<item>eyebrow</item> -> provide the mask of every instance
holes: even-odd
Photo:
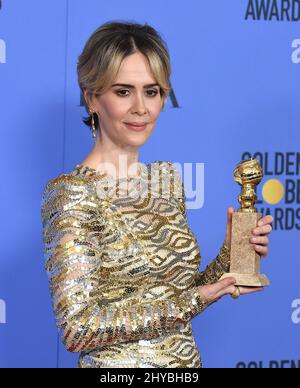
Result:
[[[127,84],[117,83],[118,84],[113,84],[112,87],[117,86],[127,87],[130,88],[134,88],[134,85]],[[155,83],[150,84],[144,85],[144,89],[145,88],[156,86],[159,86],[159,84]]]

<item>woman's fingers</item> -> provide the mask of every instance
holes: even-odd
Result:
[[[255,245],[254,248],[257,253],[260,253],[258,254],[262,257],[267,256],[268,252],[268,247],[260,245]]]
[[[216,294],[216,298],[218,299],[226,295],[230,295],[235,291],[236,287],[237,286],[231,285],[221,290]]]
[[[243,295],[250,294],[262,291],[265,288],[261,287],[253,287],[235,286],[234,284],[230,284],[232,285],[229,285],[225,288],[221,289],[216,295],[216,297],[217,299],[221,297],[226,295],[230,295],[235,291],[236,287],[239,287],[240,291],[240,294]]]
[[[256,227],[252,229],[252,234],[256,236],[258,235],[270,233],[272,230],[272,226],[269,224],[259,227]]]
[[[235,288],[234,284],[236,283],[236,279],[233,277],[229,277],[224,279],[223,279],[214,284],[216,285],[215,292],[215,296],[217,299],[227,294],[230,294],[234,292]]]
[[[210,303],[214,302],[214,301],[227,293],[230,287],[234,289],[233,284],[236,283],[236,279],[232,277],[228,277],[228,278],[223,279],[213,284],[209,284],[202,286],[199,287],[200,294]]]
[[[258,226],[261,226],[265,224],[272,223],[273,221],[273,216],[269,215],[264,216],[258,223]]]
[[[209,284],[199,287],[199,290],[202,296],[209,304],[214,302],[226,295],[231,295],[235,291],[236,287],[236,279],[233,277],[228,277],[217,282],[213,284]],[[261,291],[265,288],[261,287],[252,287],[238,286],[240,290],[241,295],[249,294]]]
[[[265,288],[261,287],[245,287],[239,286],[239,287],[241,294],[242,295],[249,294],[261,291]]]
[[[218,292],[222,290],[223,289],[225,289],[230,286],[236,283],[236,279],[233,277],[230,277],[220,280],[214,284],[215,288],[215,291]]]
[[[255,236],[257,237],[252,237],[250,238],[250,242],[253,243],[263,245],[268,245],[269,243],[269,238],[266,236]]]

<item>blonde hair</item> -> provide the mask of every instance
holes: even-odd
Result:
[[[102,94],[110,87],[117,75],[119,69],[124,58],[134,53],[139,52],[145,55],[148,60],[150,68],[157,82],[160,86],[160,93],[162,100],[162,109],[164,109],[167,97],[171,91],[170,79],[171,69],[169,52],[165,42],[157,31],[146,23],[143,25],[137,23],[114,21],[109,21],[102,25],[94,31],[86,43],[81,54],[78,58],[77,67],[78,82],[82,93],[86,90],[89,96]],[[86,125],[91,126],[92,117],[89,112],[89,108],[84,97],[83,100],[84,106],[90,117],[82,119]],[[95,113],[94,117],[95,127],[99,128],[98,116]]]

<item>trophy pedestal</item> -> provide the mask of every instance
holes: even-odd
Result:
[[[234,212],[232,215],[232,226],[230,254],[230,272],[223,275],[220,280],[231,276],[236,279],[236,286],[241,286],[258,287],[270,285],[268,278],[264,275],[260,273],[260,255],[255,251],[254,246],[249,242],[252,232],[251,232],[257,225],[258,220],[262,218],[262,214],[257,212],[253,213]]]
[[[268,279],[265,275],[261,274],[255,275],[248,274],[234,273],[230,272],[223,275],[220,280],[229,277],[234,277],[237,281],[238,282],[234,284],[237,286],[260,287],[265,286],[271,285]]]

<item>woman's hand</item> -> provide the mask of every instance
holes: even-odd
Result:
[[[268,248],[269,240],[268,235],[272,232],[272,227],[271,223],[273,222],[273,217],[270,215],[266,215],[259,220],[256,227],[252,230],[252,234],[249,238],[249,242],[253,244],[255,251],[260,255],[260,259],[268,255]],[[227,219],[226,236],[225,243],[229,248],[231,245],[231,238],[232,216],[234,210],[232,207],[228,207]]]
[[[234,284],[236,283],[236,279],[233,277],[228,277],[217,282],[213,284],[203,285],[205,286],[199,286],[198,289],[204,300],[210,304],[214,303],[221,298],[226,295],[231,295],[235,291],[236,287]],[[240,295],[243,295],[253,293],[263,290],[263,287],[245,287],[239,286]]]

